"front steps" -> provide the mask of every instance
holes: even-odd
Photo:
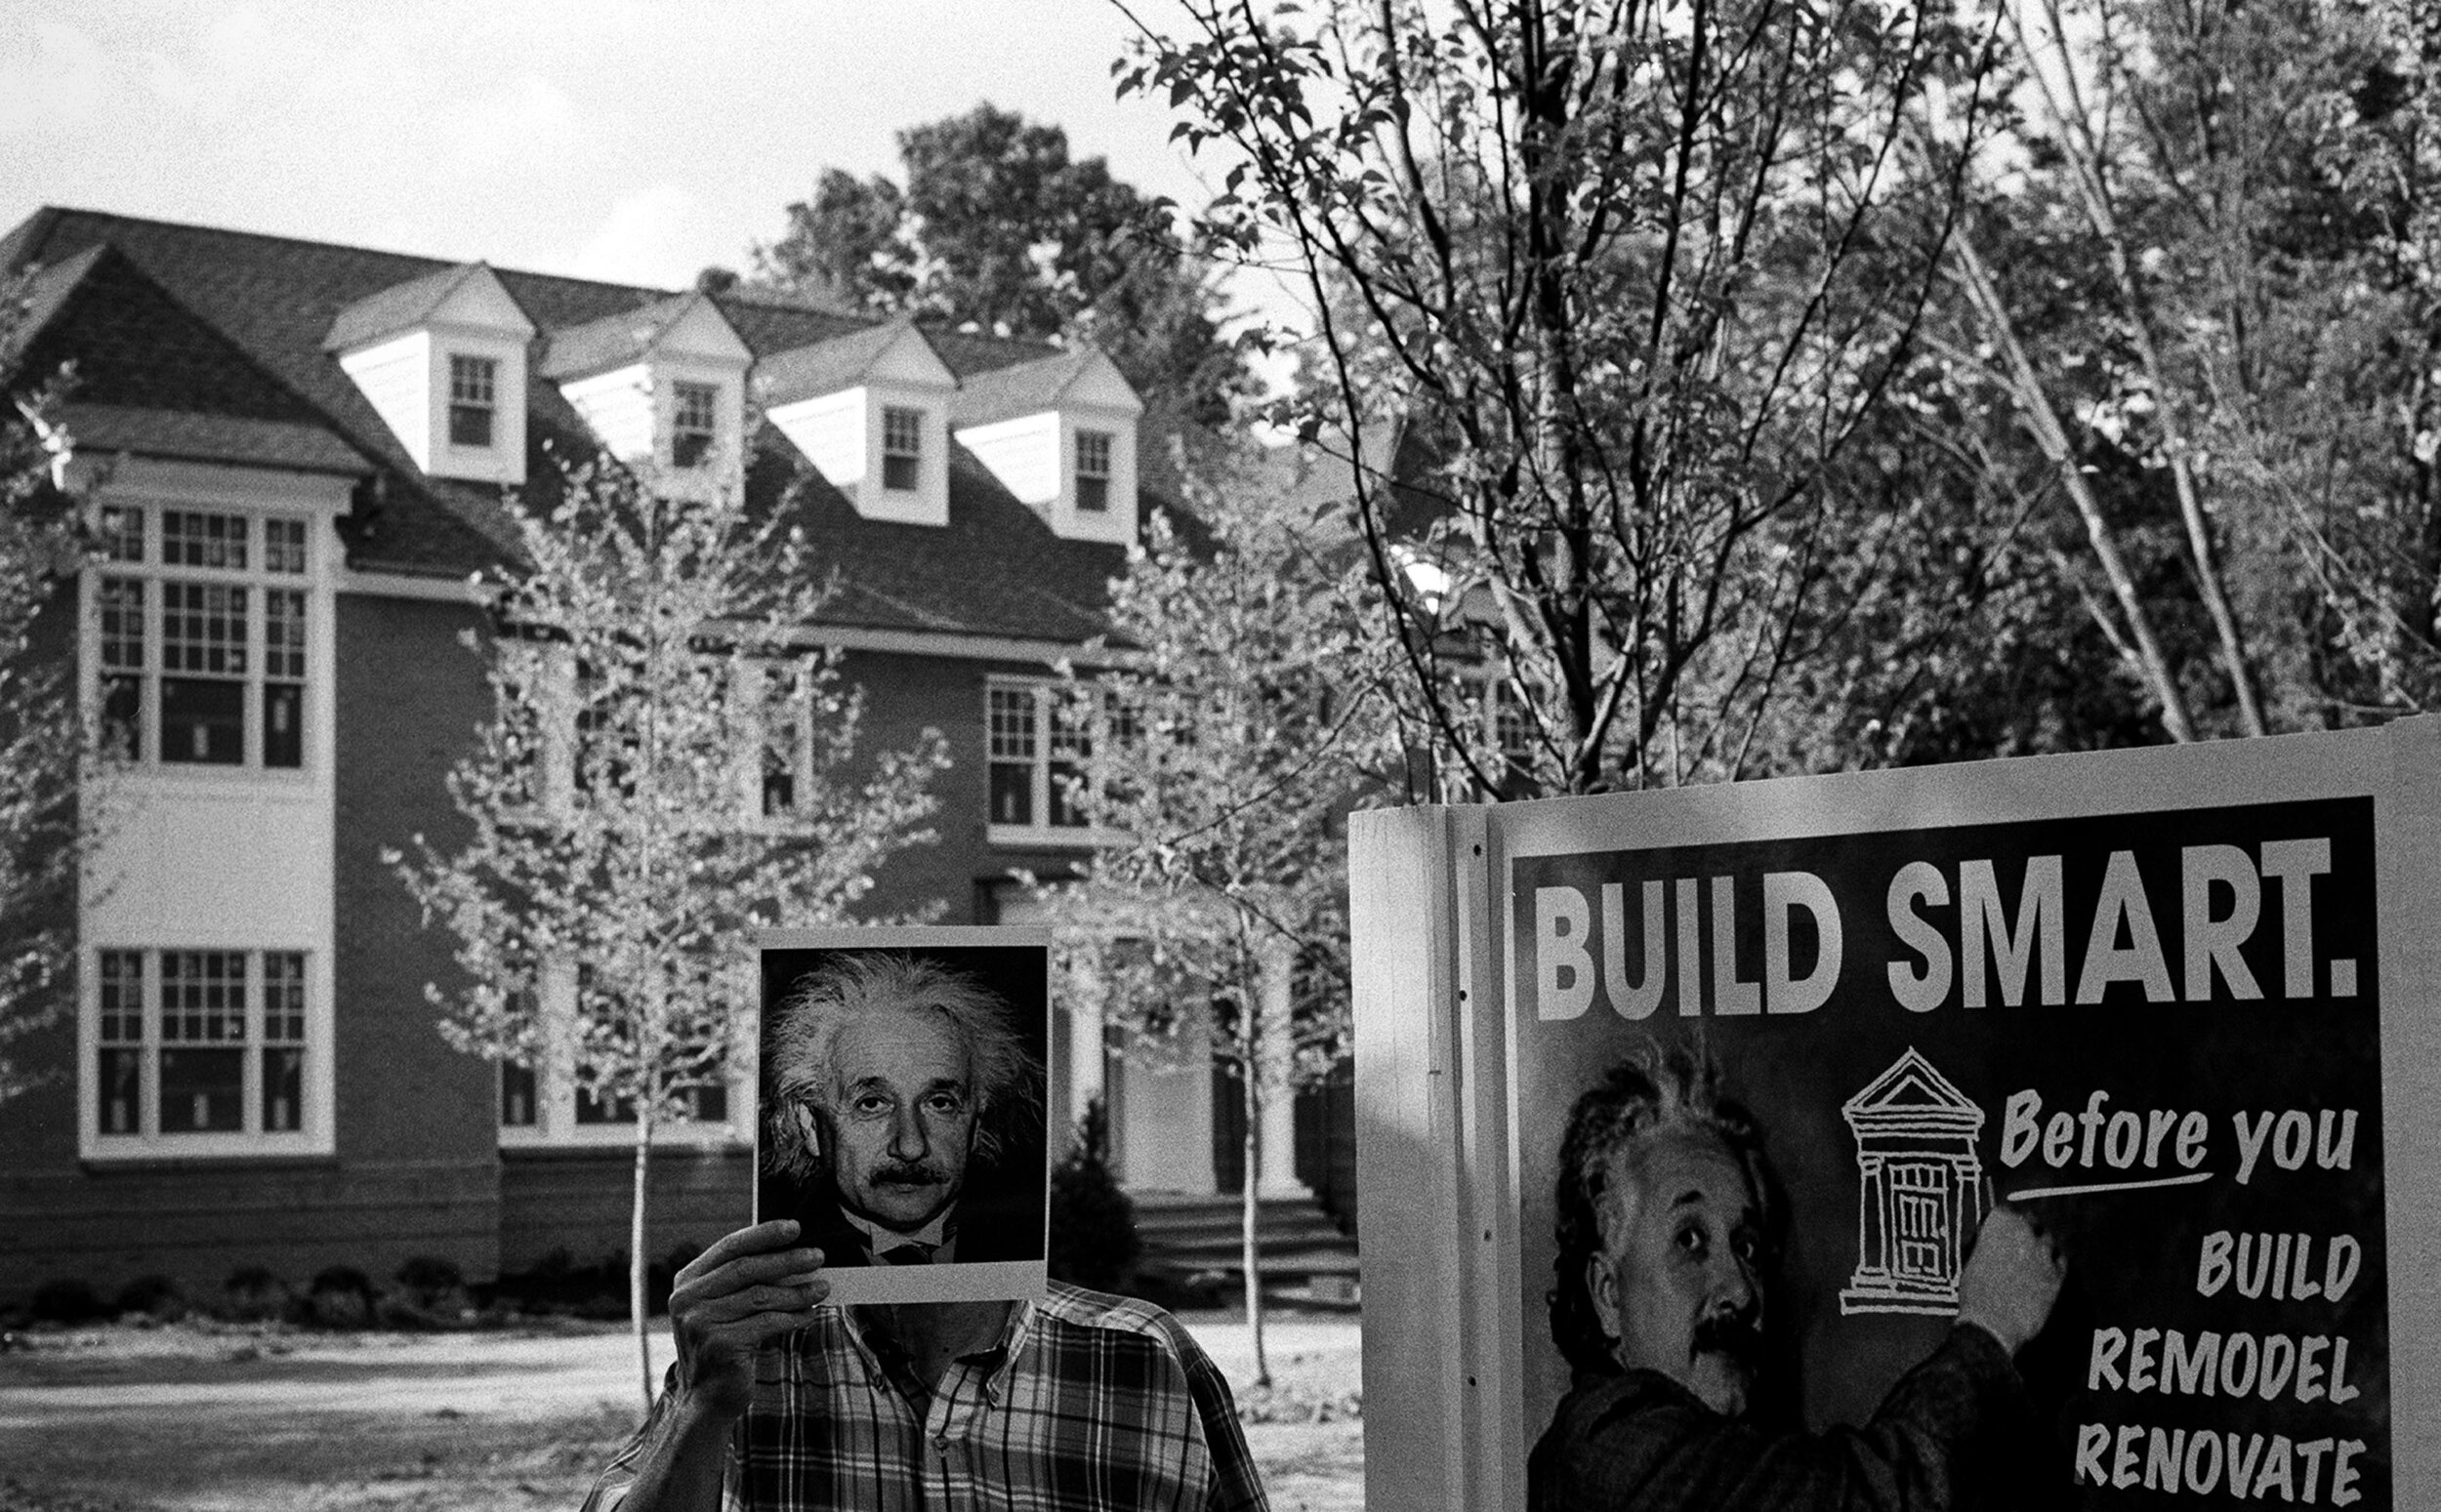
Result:
[[[1242,1289],[1242,1212],[1240,1197],[1131,1190],[1142,1250],[1138,1270],[1141,1277],[1224,1300]],[[1273,1300],[1316,1307],[1353,1307],[1359,1299],[1357,1246],[1311,1198],[1261,1200],[1259,1206],[1257,1243],[1264,1293]]]

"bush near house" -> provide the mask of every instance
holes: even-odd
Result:
[[[1048,1273],[1055,1279],[1098,1290],[1125,1291],[1130,1287],[1140,1249],[1133,1204],[1110,1168],[1108,1120],[1101,1098],[1092,1098],[1078,1125],[1074,1147],[1052,1173]]]

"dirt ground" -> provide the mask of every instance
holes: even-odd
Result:
[[[310,1334],[269,1330],[115,1328],[29,1337],[28,1346],[0,1354],[0,1512],[310,1512],[360,1507],[395,1512],[512,1512],[575,1507],[601,1463],[638,1421],[640,1387],[631,1340],[616,1325],[445,1334]],[[1246,1328],[1221,1314],[1185,1320],[1238,1391],[1249,1439],[1277,1512],[1361,1512],[1363,1469],[1361,1422],[1355,1419],[1359,1332],[1353,1319],[1276,1319],[1266,1330],[1275,1387],[1256,1390]],[[655,1338],[655,1368],[669,1360],[668,1338]]]

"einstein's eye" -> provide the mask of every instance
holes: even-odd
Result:
[[[965,1099],[959,1092],[952,1090],[940,1090],[930,1094],[926,1099],[926,1107],[933,1113],[944,1116],[956,1116],[964,1112]]]
[[[1687,1224],[1678,1229],[1673,1239],[1677,1247],[1691,1257],[1701,1259],[1707,1252],[1709,1247],[1707,1236],[1701,1226],[1696,1224]]]
[[[890,1110],[890,1100],[879,1094],[868,1093],[854,1098],[849,1104],[851,1115],[862,1118],[871,1118],[883,1116]]]
[[[1758,1236],[1752,1230],[1741,1229],[1732,1236],[1732,1248],[1738,1259],[1750,1265],[1758,1262],[1761,1252],[1761,1244]]]

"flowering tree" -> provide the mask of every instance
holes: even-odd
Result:
[[[1161,515],[1114,587],[1110,636],[1139,654],[1119,669],[1070,685],[1070,716],[1095,732],[1078,782],[1103,842],[1078,883],[1044,890],[1055,912],[1067,993],[1152,1044],[1202,1043],[1237,1083],[1246,1118],[1241,1257],[1260,1381],[1269,1381],[1262,1342],[1257,1199],[1264,1108],[1327,1074],[1345,1047],[1347,1030],[1346,859],[1343,817],[1364,774],[1379,763],[1391,715],[1381,655],[1368,641],[1352,544],[1342,531],[1335,552],[1247,476],[1226,487],[1190,490],[1210,522],[1211,541],[1192,550]]]
[[[454,933],[463,987],[427,987],[454,1045],[498,1061],[561,1067],[582,1094],[634,1114],[635,1153],[630,1256],[632,1313],[647,1405],[654,1386],[644,1327],[646,1175],[655,1131],[741,1064],[754,988],[744,930],[845,922],[880,864],[901,847],[931,841],[929,780],[946,761],[938,734],[858,765],[853,759],[860,702],[801,640],[822,599],[796,533],[749,513],[737,489],[702,487],[712,469],[690,476],[640,474],[605,459],[566,471],[556,508],[520,518],[523,569],[501,580],[487,657],[496,715],[448,780],[473,836],[446,854],[417,837],[415,857],[391,857],[425,911]]]
[[[79,863],[93,829],[95,795],[80,796],[80,767],[96,754],[76,710],[70,663],[55,648],[35,643],[37,616],[75,602],[61,587],[79,557],[74,519],[63,485],[68,439],[56,424],[57,380],[19,388],[11,359],[25,306],[21,288],[0,285],[0,1104],[52,1075],[19,1065],[10,1054],[13,1042],[57,1023],[68,1000],[62,984],[70,967]]]

